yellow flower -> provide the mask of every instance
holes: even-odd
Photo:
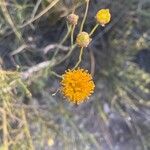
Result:
[[[62,75],[61,87],[61,91],[62,93],[68,100],[69,101],[76,104],[79,104],[83,102],[93,93],[95,86],[95,85],[92,78],[91,74],[89,74],[87,70],[81,69],[79,68],[75,70],[69,70],[65,72],[66,73]]]
[[[82,32],[78,34],[76,40],[77,45],[81,47],[87,47],[91,41],[91,39],[88,33],[86,32]]]
[[[75,14],[71,14],[69,15],[68,15],[67,19],[70,24],[73,25],[77,25],[79,17],[79,16]]]
[[[111,18],[111,15],[109,9],[102,9],[98,11],[96,15],[96,18],[97,22],[103,26],[105,26],[105,24],[109,23]]]

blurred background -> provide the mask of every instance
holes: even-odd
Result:
[[[74,11],[79,17],[79,22],[75,29],[74,36],[74,41],[79,31],[85,12],[86,4],[86,0],[0,0],[0,150],[78,150],[150,150],[150,64],[150,0],[90,0],[88,12],[83,31],[90,32],[96,23],[95,16],[98,10],[105,8],[109,8],[112,16],[110,23],[104,27],[99,26],[92,36],[92,41],[89,46],[85,49],[80,67],[87,69],[93,76],[96,87],[94,93],[87,102],[81,104],[76,106],[66,101],[58,90],[60,86],[60,80],[57,74],[62,74],[68,69],[73,67],[77,63],[79,52],[79,48],[77,47],[70,51],[70,35],[63,43],[62,41],[68,33],[67,16]]]

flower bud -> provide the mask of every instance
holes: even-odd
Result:
[[[91,39],[88,33],[86,32],[82,32],[78,34],[76,40],[77,45],[81,47],[87,47],[91,41]]]
[[[96,18],[97,22],[103,26],[105,26],[105,24],[109,23],[111,18],[111,15],[109,9],[102,9],[98,11],[96,15]]]
[[[69,24],[73,25],[77,25],[79,17],[79,16],[75,14],[72,14],[68,15],[67,19],[69,23]]]

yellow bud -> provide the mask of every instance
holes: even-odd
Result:
[[[49,138],[48,141],[48,146],[50,146],[54,145],[54,142],[52,138]]]
[[[91,41],[91,39],[88,33],[86,32],[82,32],[78,34],[76,40],[77,45],[81,47],[87,47]]]
[[[96,15],[96,18],[97,22],[103,26],[105,26],[105,24],[109,23],[111,18],[111,15],[109,9],[102,9],[98,11]]]
[[[68,15],[67,19],[70,24],[73,25],[77,25],[79,17],[79,16],[75,14],[71,14],[69,15]]]

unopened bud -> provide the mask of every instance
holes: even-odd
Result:
[[[87,47],[91,41],[92,40],[87,32],[82,32],[78,34],[76,40],[77,45],[81,47]]]
[[[68,15],[67,19],[69,23],[69,24],[73,25],[77,25],[79,17],[79,16],[75,14],[72,14]]]

